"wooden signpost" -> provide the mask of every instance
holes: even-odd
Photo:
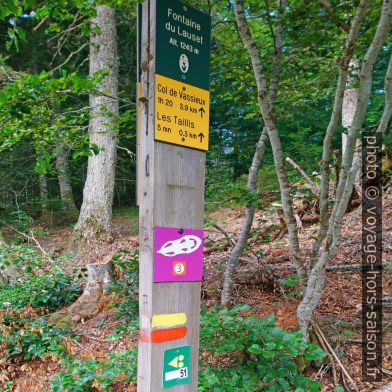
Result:
[[[172,389],[177,392],[196,392],[198,379],[199,329],[200,295],[202,274],[205,156],[205,152],[208,148],[209,90],[210,17],[195,9],[175,0],[145,0],[138,12],[140,39],[140,87],[138,97],[138,147],[139,151],[138,198],[140,209],[140,277],[139,298],[140,330],[137,383],[139,392],[157,392]]]

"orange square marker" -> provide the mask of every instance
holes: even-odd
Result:
[[[186,262],[184,261],[174,261],[173,264],[172,275],[175,276],[185,276],[186,274]]]

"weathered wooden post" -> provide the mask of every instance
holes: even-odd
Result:
[[[204,190],[205,152],[208,148],[209,102],[209,82],[210,18],[205,14],[175,0],[145,0],[142,6],[141,60],[140,129],[140,174],[139,179],[140,231],[140,333],[137,382],[139,392],[157,392],[173,387],[180,392],[197,390],[198,372],[200,292],[202,275]]]

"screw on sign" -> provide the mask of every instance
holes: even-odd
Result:
[[[165,350],[164,354],[163,373],[163,387],[166,388],[190,382],[190,346],[184,346],[171,349]]]
[[[171,241],[166,242],[158,252],[168,257],[172,257],[176,256],[180,254],[187,254],[192,253],[197,250],[200,246],[202,242],[200,238],[193,235],[187,235],[177,240]]]
[[[203,257],[203,252],[204,234],[203,230],[161,227],[155,227],[154,232],[154,282],[198,281],[202,281]]]

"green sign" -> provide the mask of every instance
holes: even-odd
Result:
[[[165,350],[164,354],[163,373],[163,388],[168,388],[173,386],[191,382],[190,381],[190,346],[184,346],[171,349]]]
[[[209,90],[209,69],[210,47],[211,18],[206,14],[180,2],[175,0],[156,0],[157,13],[156,28],[156,73],[206,90]]]

